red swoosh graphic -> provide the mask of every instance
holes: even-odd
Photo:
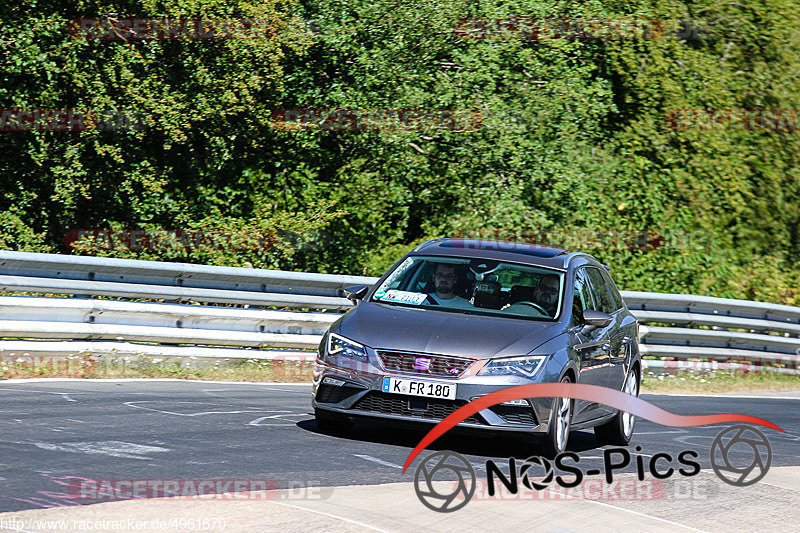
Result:
[[[516,386],[494,392],[466,404],[438,423],[419,443],[410,454],[403,467],[403,473],[415,458],[430,444],[456,425],[481,410],[503,402],[519,399],[543,397],[559,397],[584,400],[603,404],[662,425],[678,427],[688,427],[730,422],[743,422],[760,425],[783,432],[783,429],[763,419],[749,415],[727,414],[688,416],[673,414],[635,396],[602,386],[564,383],[546,383]]]

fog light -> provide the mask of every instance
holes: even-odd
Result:
[[[513,400],[501,403],[500,405],[514,406],[521,407],[529,407],[529,403],[523,399],[516,399],[518,400]],[[481,395],[479,396],[475,396],[470,399],[470,401],[474,401],[486,395]]]
[[[336,379],[330,377],[326,377],[323,379],[323,383],[335,386],[340,386],[344,385],[345,381]]]
[[[515,399],[517,400],[513,400],[501,403],[500,405],[515,406],[524,407],[528,407],[529,405],[527,401],[523,399]]]

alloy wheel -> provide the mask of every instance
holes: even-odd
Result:
[[[563,450],[565,448],[570,428],[571,400],[568,398],[559,398],[558,403],[556,423],[556,434],[557,446],[559,450]]]
[[[628,375],[623,391],[627,394],[630,394],[634,396],[638,396],[638,382],[635,370],[631,370]],[[627,412],[623,412],[622,415],[623,431],[626,437],[630,437],[633,431],[635,416]]]

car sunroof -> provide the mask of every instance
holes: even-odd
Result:
[[[492,241],[453,239],[439,244],[440,247],[482,250],[490,250],[509,253],[513,253],[544,258],[551,258],[562,254],[566,252],[565,250],[543,246],[518,243]]]

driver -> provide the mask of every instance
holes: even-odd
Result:
[[[560,280],[558,275],[552,274],[545,274],[540,280],[533,293],[534,302],[541,306],[551,317],[555,316],[557,309],[558,297],[560,286]]]
[[[428,295],[428,299],[434,303],[448,306],[465,307],[472,307],[469,301],[455,294],[455,289],[457,280],[457,276],[454,264],[438,263],[433,277],[435,292]]]

